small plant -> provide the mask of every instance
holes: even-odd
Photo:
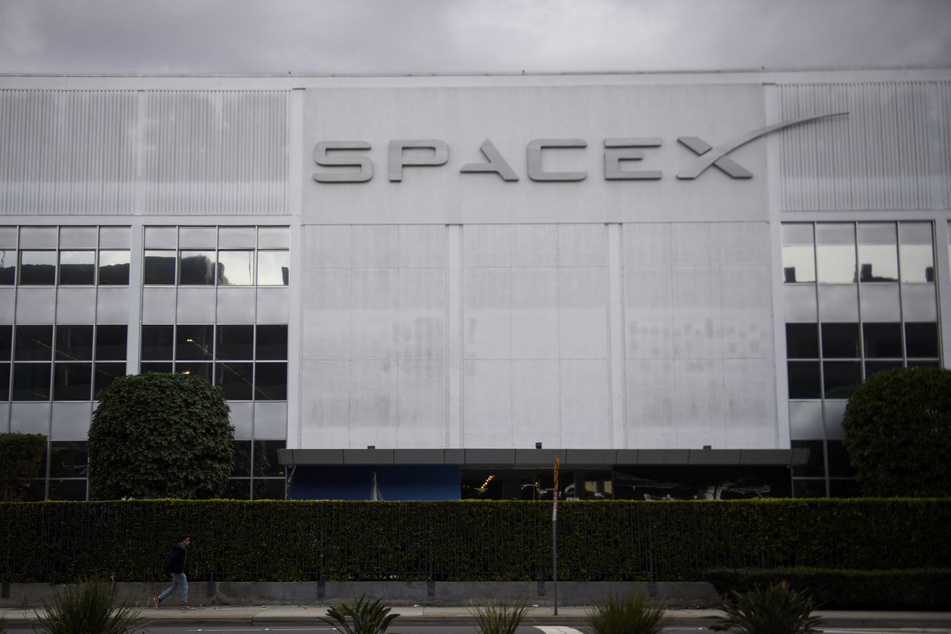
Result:
[[[121,603],[110,591],[109,585],[104,582],[85,582],[77,586],[68,586],[49,602],[44,601],[45,614],[41,615],[37,614],[37,621],[34,625],[34,630],[51,634],[130,634],[145,630],[144,624],[138,619],[138,611]]]
[[[671,622],[662,606],[653,604],[643,593],[633,593],[622,599],[612,594],[608,597],[607,601],[598,603],[587,612],[587,623],[595,634],[658,634]]]
[[[514,634],[527,613],[528,607],[525,600],[520,600],[513,605],[500,601],[491,602],[487,599],[483,605],[474,611],[474,615],[481,634]]]
[[[372,602],[364,597],[354,601],[334,604],[327,611],[328,618],[322,618],[323,621],[347,634],[382,634],[387,631],[390,625],[399,615],[395,614],[390,614],[391,608],[383,606],[379,599]]]
[[[820,617],[810,616],[815,606],[811,598],[786,587],[785,582],[769,586],[764,589],[760,587],[745,593],[732,592],[732,601],[720,603],[719,609],[726,614],[709,628],[714,631],[732,632],[738,634],[817,634],[822,621]]]

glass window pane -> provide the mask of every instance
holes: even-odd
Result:
[[[49,499],[55,501],[85,501],[87,498],[87,480],[83,479],[77,479],[75,480],[50,480],[50,488]]]
[[[160,363],[154,362],[148,363],[144,362],[140,364],[140,372],[143,373],[151,372],[158,373],[169,373],[173,372],[173,365],[171,362],[165,363]]]
[[[58,360],[91,360],[93,351],[93,326],[86,326],[77,325],[73,326],[57,326],[56,333],[56,345],[54,358]]]
[[[50,399],[50,388],[52,367],[51,363],[14,363],[13,375],[12,401],[46,401]]]
[[[127,355],[127,325],[100,325],[96,327],[96,347],[95,358],[100,361],[105,360],[125,360]]]
[[[92,369],[90,364],[68,363],[57,363],[55,366],[53,399],[58,401],[79,400],[91,400]]]
[[[835,477],[849,477],[854,476],[854,472],[850,464],[849,456],[842,441],[830,440],[827,443],[827,457],[829,468],[829,475]]]
[[[256,359],[261,360],[286,360],[288,343],[287,334],[287,325],[257,325]]]
[[[281,500],[285,500],[285,482],[283,478],[269,478],[267,479],[254,479],[254,499],[259,500],[264,499]]]
[[[0,364],[0,401],[8,401],[9,399],[10,378],[11,366],[9,363]]]
[[[250,500],[250,489],[251,479],[236,479],[232,478],[228,480],[227,489],[224,494],[224,499],[243,500]]]
[[[7,250],[0,250],[0,285],[14,285],[16,280],[17,256],[17,252],[14,248]]]
[[[175,362],[175,373],[187,374],[200,377],[209,383],[213,382],[213,363],[201,363],[185,362],[187,363]]]
[[[234,464],[232,476],[237,477],[250,477],[251,473],[251,441],[234,441]]]
[[[787,365],[788,370],[789,399],[816,399],[821,398],[820,367],[819,362],[790,361]]]
[[[59,284],[64,285],[93,285],[95,281],[95,251],[60,251],[60,267]]]
[[[51,360],[53,347],[53,331],[52,326],[17,326],[15,337],[15,360]]]
[[[822,349],[824,358],[861,358],[859,335],[859,325],[855,323],[826,323],[821,325],[822,333]]]
[[[129,285],[130,253],[128,250],[109,250],[99,252],[99,272],[98,283],[101,285]]]
[[[902,358],[902,337],[901,324],[897,323],[863,323],[865,358]]]
[[[214,327],[209,325],[180,325],[177,330],[176,339],[176,360],[213,360]]]
[[[278,450],[286,448],[286,441],[282,440],[262,440],[254,442],[254,475],[259,477],[263,476],[278,477],[284,475],[284,469],[278,459]]]
[[[181,251],[179,262],[179,283],[183,285],[215,285],[215,251]]]
[[[791,246],[783,246],[782,251],[784,283],[816,282],[815,263],[815,250],[813,245],[793,245]]]
[[[0,325],[0,362],[11,360],[12,356],[13,343],[12,336],[12,326],[8,325]]]
[[[50,445],[50,475],[57,478],[70,477],[83,477],[87,476],[88,455],[86,442],[74,442],[52,441]]]
[[[861,384],[861,362],[833,361],[823,362],[824,393],[826,399],[847,399]]]
[[[219,325],[216,332],[216,347],[215,352],[217,360],[253,360],[253,343],[254,327],[250,325]]]
[[[892,223],[859,223],[857,227],[858,237],[858,250],[860,277],[861,282],[892,282],[898,280],[897,237],[896,225]]]
[[[820,477],[825,475],[824,444],[822,440],[793,440],[791,446],[795,449],[809,449],[808,461],[805,465],[801,465],[793,467],[793,475],[797,477]]]
[[[56,251],[20,251],[20,285],[55,285],[56,261]]]
[[[791,324],[786,324],[786,336],[787,358],[794,359],[819,359],[819,347],[818,324],[801,323],[793,323]]]
[[[924,283],[935,281],[932,228],[930,223],[903,223],[899,223],[901,280],[906,283]]]
[[[258,266],[257,285],[282,285],[287,286],[289,282],[289,252],[285,251],[258,251]]]
[[[865,364],[865,371],[866,379],[875,373],[889,370],[903,366],[903,361],[867,361]]]
[[[253,396],[253,364],[249,362],[243,363],[232,362],[215,364],[215,384],[221,387],[227,400],[251,400]]]
[[[820,283],[854,283],[856,279],[856,262],[854,226],[850,223],[824,223],[816,226],[817,260],[817,278]]]
[[[169,360],[173,359],[174,328],[170,325],[142,325],[142,359],[147,360]]]
[[[126,363],[106,363],[98,362],[95,364],[94,385],[94,393],[93,398],[97,398],[100,392],[110,385],[115,379],[126,375]],[[168,372],[172,371],[169,367]]]
[[[259,400],[286,400],[287,388],[287,363],[257,363],[255,366],[255,398]]]
[[[254,262],[254,251],[222,251],[218,253],[218,265],[217,272],[219,285],[228,285],[247,286],[253,284]]]
[[[171,251],[146,250],[145,255],[143,277],[144,284],[159,285],[174,285],[176,277],[176,251]]]
[[[939,349],[937,324],[932,322],[916,323],[911,322],[905,324],[906,353],[908,358],[935,358],[939,357]]]

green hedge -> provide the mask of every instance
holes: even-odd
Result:
[[[8,582],[71,582],[83,578],[113,578],[119,581],[153,581],[161,579],[161,560],[165,550],[185,532],[194,537],[187,564],[190,578],[229,581],[375,580],[520,581],[551,578],[551,503],[539,502],[408,502],[154,501],[0,503],[0,580]],[[951,500],[789,500],[662,502],[593,501],[560,503],[558,521],[559,579],[569,581],[631,580],[700,581],[704,570],[732,568],[776,569],[798,567],[869,570],[951,567],[951,550],[946,547],[947,526],[951,525]]]
[[[787,583],[790,587],[813,597],[820,609],[872,610],[951,610],[951,569],[879,570],[840,570],[795,568],[770,570],[711,570],[702,575],[724,596],[732,591],[743,592],[781,582]]]

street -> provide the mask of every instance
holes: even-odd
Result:
[[[151,634],[247,634],[252,633],[285,634],[306,632],[315,633],[331,633],[338,630],[323,624],[299,625],[255,626],[227,625],[219,626],[166,626],[150,627],[147,631]],[[434,622],[433,624],[400,626],[395,623],[392,629],[400,634],[473,634],[479,632],[474,625],[444,625]],[[908,628],[892,628],[888,629],[872,628],[832,628],[821,630],[826,634],[951,634],[950,629]],[[588,630],[582,626],[572,627],[561,625],[532,625],[519,627],[518,634],[587,634]],[[676,626],[665,629],[665,634],[698,634],[711,631],[701,627]],[[5,630],[11,634],[34,632],[27,625]]]

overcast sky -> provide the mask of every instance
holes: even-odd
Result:
[[[559,72],[951,66],[951,0],[241,0],[0,0],[0,73],[107,74],[377,74]]]

